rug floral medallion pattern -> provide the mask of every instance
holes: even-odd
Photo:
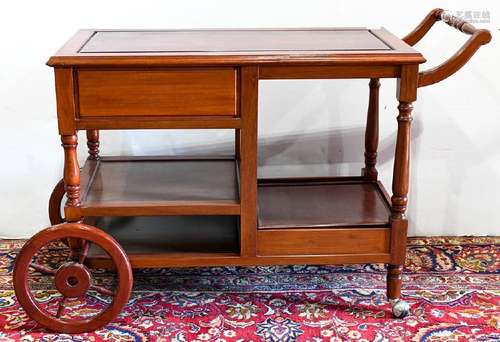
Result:
[[[0,341],[267,341],[273,342],[312,341],[500,341],[500,238],[411,238],[408,243],[408,255],[405,267],[403,297],[411,306],[411,313],[405,319],[393,319],[385,294],[385,265],[233,267],[138,270],[134,272],[134,290],[128,304],[119,317],[105,327],[94,332],[74,335],[51,333],[33,322],[18,305],[12,287],[12,275],[13,261],[23,241],[0,241]],[[109,299],[96,294],[88,297],[85,304],[77,298],[67,302],[67,318],[90,315],[109,304]],[[35,297],[48,308],[58,304],[59,294],[51,289],[49,280],[44,276],[35,273]],[[49,251],[48,262],[64,254],[63,246]],[[103,283],[110,275],[103,271],[95,271],[96,277]]]

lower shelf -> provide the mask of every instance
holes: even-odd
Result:
[[[238,218],[234,216],[166,216],[144,217],[109,217],[87,218],[85,222],[101,229],[115,238],[125,251],[130,261],[134,266],[141,267],[147,263],[148,267],[153,267],[156,261],[160,265],[166,265],[165,260],[183,258],[232,257],[239,257],[239,241]],[[104,251],[94,244],[89,251],[87,262],[91,267],[110,267],[110,258]]]
[[[389,254],[391,231],[389,198],[381,183],[367,180],[362,177],[339,177],[333,178],[271,179],[259,181],[259,196],[257,243],[257,255],[262,256],[318,256],[376,254]]]
[[[133,268],[238,265],[313,264],[388,262],[391,257],[390,199],[380,182],[367,181],[362,177],[342,178],[315,178],[259,180],[258,203],[258,225],[255,240],[255,254],[240,255],[240,242],[249,243],[249,234],[240,236],[239,215],[164,216],[86,217],[85,222],[101,229],[114,237],[124,249]],[[93,246],[86,260],[89,266],[95,268],[112,268],[111,260],[99,247]]]
[[[259,180],[258,201],[258,229],[265,229],[355,227],[389,227],[390,208],[389,199],[381,183],[365,180],[361,177],[339,177],[335,178],[273,179]]]

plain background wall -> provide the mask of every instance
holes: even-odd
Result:
[[[267,27],[384,26],[401,37],[413,29],[432,7],[441,7],[456,11],[490,11],[490,23],[476,24],[492,31],[494,41],[484,48],[455,76],[440,84],[419,90],[414,116],[409,216],[411,220],[410,235],[500,235],[500,143],[499,26],[500,6],[498,1],[376,1],[259,1],[155,1],[151,0],[131,1],[61,1],[3,1],[0,7],[0,115],[1,119],[0,216],[0,237],[27,237],[48,225],[47,202],[53,186],[61,177],[63,156],[57,132],[53,71],[43,63],[79,28],[162,28]],[[265,81],[260,85],[260,174],[265,175],[302,175],[359,174],[363,159],[363,140],[368,91],[368,80],[340,81],[307,81]],[[233,133],[226,131],[110,131],[101,133],[102,154],[156,154],[229,152],[233,144]],[[381,126],[379,170],[382,180],[390,190],[396,123],[395,81],[382,80],[380,104]],[[423,68],[435,65],[455,52],[467,37],[443,24],[438,24],[417,47],[429,61]],[[86,157],[84,134],[80,136],[80,161]]]

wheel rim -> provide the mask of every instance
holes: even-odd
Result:
[[[14,270],[14,287],[17,299],[30,317],[45,327],[55,331],[67,333],[77,333],[94,330],[108,323],[118,315],[126,304],[130,295],[132,286],[132,272],[130,264],[124,251],[114,239],[99,229],[87,225],[76,223],[66,223],[45,229],[32,237],[22,248],[16,259]],[[86,255],[80,255],[79,262],[68,263],[64,264],[56,270],[32,262],[33,258],[42,247],[53,241],[74,238],[86,241],[87,248],[82,248],[87,254],[89,242],[97,245],[101,248],[111,257],[118,275],[118,285],[114,293],[103,287],[91,284],[91,280],[87,281],[88,272],[82,264]],[[91,318],[78,320],[60,318],[63,309],[65,298],[77,297],[87,292],[86,287],[100,293],[113,297],[111,304],[100,313]],[[56,287],[63,294],[63,298],[60,302],[56,315],[51,314],[40,306],[35,299],[28,285],[30,266],[38,271],[55,276]],[[71,279],[72,275],[76,279]]]
[[[61,205],[65,194],[64,185],[64,181],[61,179],[56,185],[53,190],[50,197],[49,202],[49,219],[52,225],[63,223],[64,219],[61,214]]]

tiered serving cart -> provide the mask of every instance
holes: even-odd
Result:
[[[24,246],[17,257],[14,272],[14,286],[18,300],[29,316],[44,326],[55,331],[73,333],[93,330],[111,321],[127,303],[132,287],[132,268],[234,265],[373,263],[388,263],[387,294],[393,305],[393,314],[400,318],[408,313],[408,305],[400,299],[402,271],[408,222],[406,216],[409,175],[410,127],[417,88],[441,81],[460,69],[480,46],[490,41],[491,34],[439,9],[434,9],[412,33],[401,40],[384,29],[345,28],[238,30],[127,31],[81,30],[47,63],[55,69],[58,122],[64,153],[64,177],[56,186],[50,199],[49,212],[52,226],[33,236]],[[257,179],[258,132],[258,80],[281,79],[343,79],[370,78],[365,147],[365,165],[360,177]],[[100,157],[99,152],[99,131],[113,129],[233,129],[235,133],[235,154],[229,157]],[[391,197],[377,179],[378,111],[379,78],[396,78],[399,115]],[[419,72],[419,64],[426,60],[413,47],[427,32],[435,22],[440,20],[471,36],[462,48],[448,60],[434,69]],[[110,305],[94,317],[68,317],[65,307],[67,298],[86,296],[91,291],[109,297]],[[56,289],[63,295],[57,307],[47,308],[34,297],[28,278],[34,271],[53,276]],[[35,258],[43,247],[56,240],[62,240],[69,248],[69,258],[56,267]],[[118,281],[113,285],[96,283],[89,268],[114,268]],[[86,129],[89,155],[81,170],[77,158],[77,133]],[[67,198],[62,216],[60,208],[64,193]]]

